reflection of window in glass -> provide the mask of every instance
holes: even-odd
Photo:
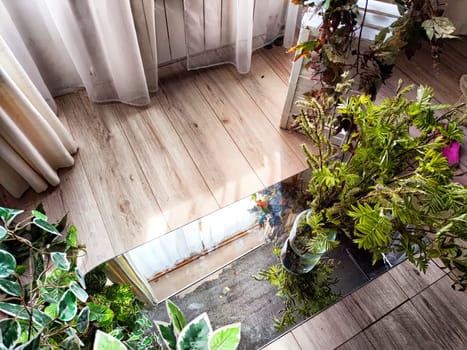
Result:
[[[235,235],[252,227],[256,222],[256,214],[249,211],[252,206],[252,202],[249,197],[235,203],[169,233],[153,241],[147,243],[142,246],[132,250],[128,254],[136,268],[145,277],[149,279],[156,274],[171,268],[183,260],[211,249],[223,241]]]

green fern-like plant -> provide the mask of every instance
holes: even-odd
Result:
[[[345,233],[361,248],[372,252],[374,262],[382,257],[382,253],[393,252],[402,252],[424,272],[430,259],[440,258],[449,269],[455,272],[457,285],[464,289],[467,285],[467,257],[466,253],[467,231],[465,227],[467,212],[467,188],[452,181],[453,171],[442,153],[442,149],[454,141],[463,139],[462,125],[466,125],[466,114],[464,106],[433,105],[433,91],[430,87],[419,86],[415,100],[410,100],[405,96],[414,86],[402,87],[401,81],[395,95],[376,105],[368,95],[344,97],[330,103],[312,98],[299,102],[302,111],[299,119],[301,127],[315,148],[313,151],[303,145],[312,176],[307,189],[312,199],[308,204],[315,216],[323,219],[318,227]],[[333,129],[336,120],[347,121],[348,141],[338,149],[332,145]]]

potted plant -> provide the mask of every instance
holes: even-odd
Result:
[[[351,82],[336,85],[341,97],[337,100],[333,97],[311,97],[299,102],[301,109],[300,126],[317,151],[312,153],[307,146],[303,146],[311,172],[308,190],[311,198],[306,221],[313,231],[313,235],[323,236],[332,231],[350,236],[359,247],[372,253],[374,262],[380,259],[383,253],[393,251],[402,252],[422,270],[426,269],[429,259],[440,258],[448,268],[457,272],[456,284],[464,289],[467,282],[466,234],[465,227],[467,220],[467,189],[459,184],[451,182],[453,172],[442,152],[449,142],[449,138],[439,134],[439,130],[448,130],[451,135],[462,135],[461,125],[466,125],[466,112],[459,106],[434,105],[432,88],[419,86],[416,101],[411,101],[404,95],[414,87],[403,88],[401,81],[395,96],[375,105],[368,94],[344,98]],[[338,149],[330,143],[335,129],[330,126],[344,122],[350,136],[347,142]],[[309,238],[305,245],[313,243],[313,238]]]
[[[290,51],[296,53],[295,60],[304,57],[309,59],[307,65],[314,68],[314,78],[320,80],[323,86],[333,86],[343,82],[341,76],[346,71],[351,71],[355,80],[354,89],[375,96],[382,83],[391,76],[396,58],[400,52],[404,52],[408,58],[412,57],[421,46],[423,42],[427,42],[431,47],[432,56],[436,67],[439,57],[442,40],[448,38],[454,38],[455,27],[449,19],[443,16],[446,6],[446,2],[427,0],[394,0],[399,9],[400,17],[388,27],[383,28],[371,42],[363,40],[364,23],[367,17],[368,2],[360,9],[357,0],[325,0],[319,1],[297,0],[290,0],[294,3],[313,8],[315,13],[322,16],[322,22],[317,37],[292,47]],[[362,24],[358,22],[359,12]]]
[[[319,230],[318,226],[322,223],[311,221],[317,217],[312,215],[312,209],[307,209],[298,214],[290,231],[290,235],[286,240],[283,246],[280,257],[282,264],[287,271],[298,274],[310,272],[320,260],[323,254],[327,252],[331,247],[335,245],[336,231],[324,228]]]

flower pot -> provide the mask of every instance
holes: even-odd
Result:
[[[296,218],[290,232],[289,238],[284,243],[281,253],[280,260],[285,269],[292,273],[298,274],[302,274],[310,272],[314,268],[321,258],[322,254],[326,253],[326,248],[324,245],[316,247],[315,251],[309,251],[306,246],[306,242],[312,234],[311,231],[311,227],[307,226],[310,231],[307,235],[307,237],[304,237],[303,232],[299,232],[300,223],[305,220],[306,220],[307,216],[311,214],[311,210],[309,209],[300,213]],[[335,231],[328,234],[328,240],[335,240],[336,235]]]

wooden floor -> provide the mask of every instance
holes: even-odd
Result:
[[[415,349],[432,350],[449,349],[464,350],[467,343],[467,293],[452,291],[451,280],[435,263],[430,264],[426,274],[421,274],[410,262],[405,262],[384,274],[318,315],[300,325],[268,346],[263,350],[320,350],[337,349],[341,350],[392,349]]]
[[[50,218],[57,219],[66,213],[79,230],[79,240],[87,246],[88,253],[83,265],[86,270],[130,249],[300,171],[307,167],[299,145],[305,141],[302,136],[279,129],[279,122],[286,91],[291,59],[280,46],[269,50],[263,49],[254,54],[251,74],[240,75],[229,65],[198,72],[187,72],[180,64],[161,69],[160,90],[152,97],[151,104],[145,108],[138,108],[116,103],[99,105],[90,102],[84,91],[58,98],[59,117],[69,129],[80,146],[74,168],[60,171],[61,185],[39,196],[29,190],[21,200],[15,200],[0,190],[0,205],[28,209],[43,201]]]
[[[88,253],[84,266],[85,270],[171,230],[304,169],[306,165],[299,146],[304,140],[299,135],[280,130],[278,126],[287,86],[290,62],[283,48],[263,49],[254,54],[251,73],[239,76],[231,65],[188,73],[179,66],[166,67],[161,73],[161,88],[145,109],[118,104],[92,104],[82,92],[58,98],[59,116],[81,147],[74,167],[60,172],[62,183],[56,188],[39,195],[29,191],[21,200],[15,200],[0,189],[0,205],[28,209],[43,201],[50,218],[57,219],[65,213],[78,228],[80,241],[86,244]],[[406,264],[370,283],[370,284],[293,331],[268,349],[282,349],[374,348],[383,349],[460,349],[467,341],[467,310],[465,294],[451,292],[449,278],[434,265],[425,277]],[[405,81],[433,85],[439,102],[456,102],[459,98],[458,82],[461,75],[467,73],[467,40],[453,40],[445,47],[438,73],[433,73],[429,52],[425,50],[410,62],[401,59],[393,77],[381,90],[381,96],[392,94],[399,78]],[[465,153],[460,168],[467,169]],[[466,183],[465,174],[459,181]]]

